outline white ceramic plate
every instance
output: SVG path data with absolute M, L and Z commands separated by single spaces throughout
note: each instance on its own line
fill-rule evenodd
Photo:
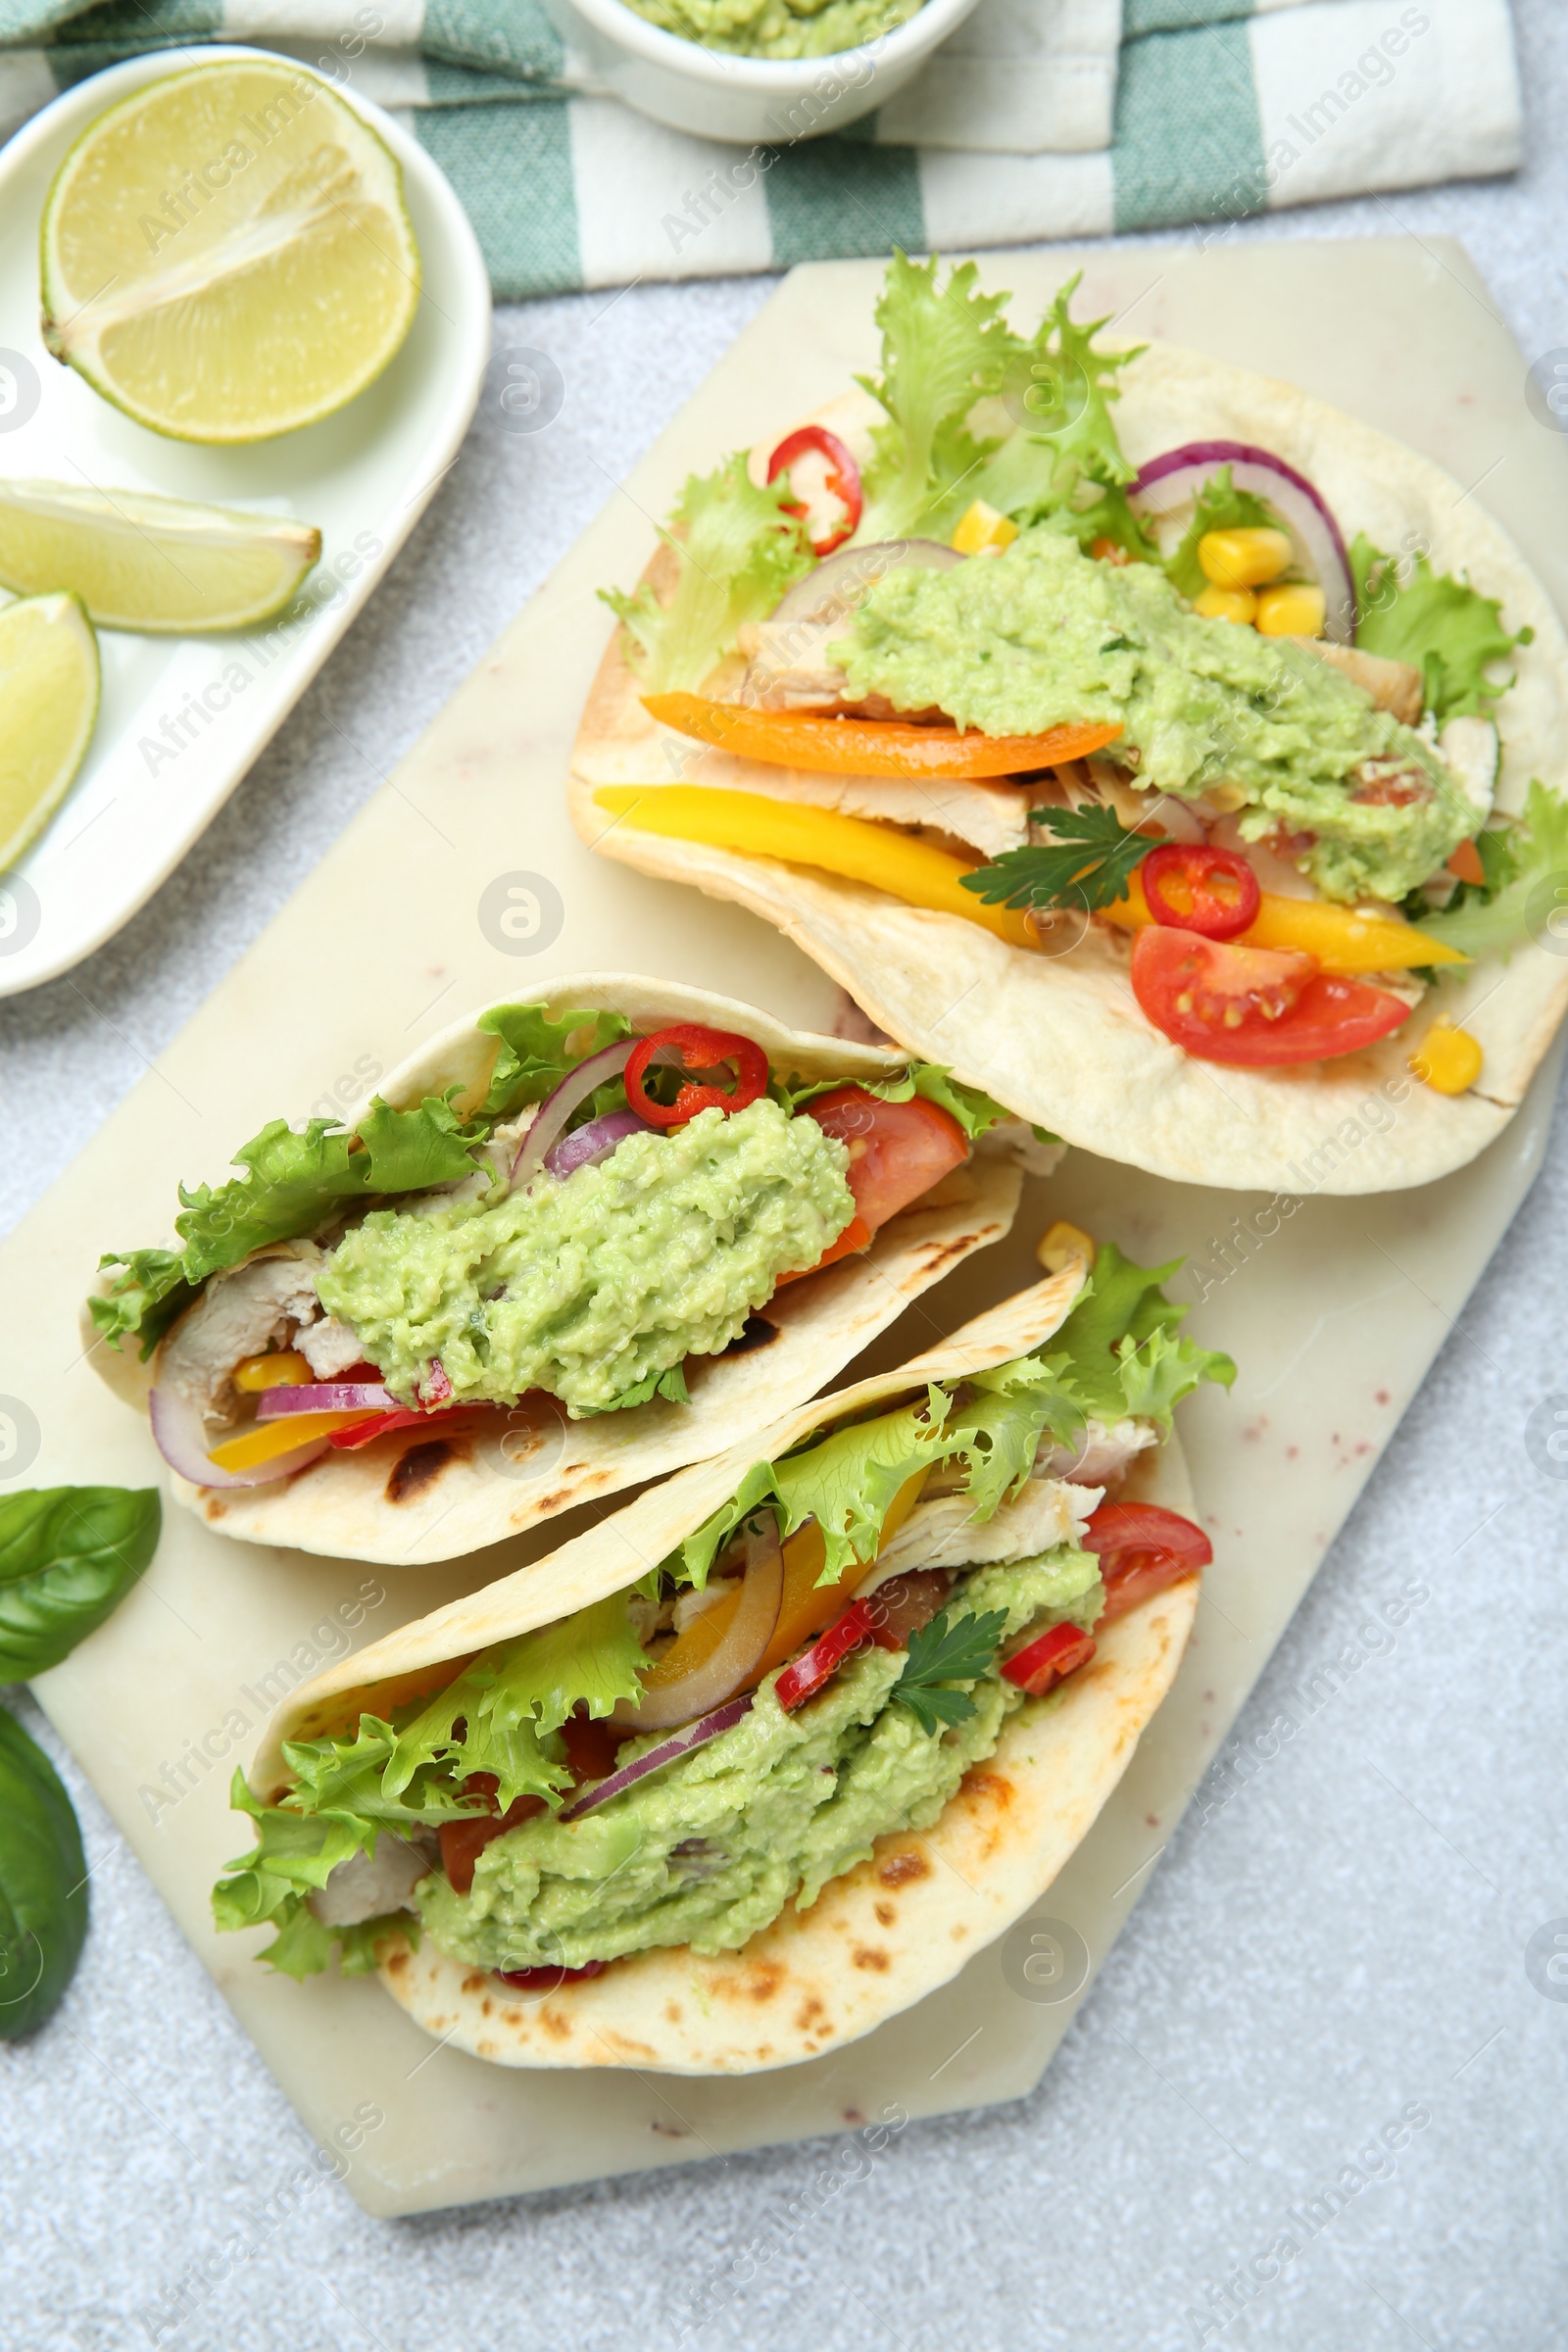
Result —
M 397 155 L 422 258 L 424 291 L 408 340 L 379 379 L 342 411 L 317 425 L 246 448 L 203 448 L 160 436 L 124 416 L 46 353 L 39 334 L 38 231 L 41 209 L 59 161 L 87 124 L 120 97 L 178 68 L 170 52 L 118 65 L 60 96 L 0 152 L 0 474 L 156 492 L 298 516 L 320 527 L 323 557 L 281 623 L 235 635 L 178 638 L 100 631 L 104 693 L 95 737 L 82 771 L 52 824 L 0 885 L 0 996 L 19 993 L 73 967 L 113 934 L 147 901 L 220 808 L 361 610 L 427 504 L 472 415 L 489 350 L 490 289 L 475 236 L 447 180 L 416 142 L 381 111 L 355 95 L 350 100 Z M 203 46 L 202 63 L 256 54 L 240 47 Z

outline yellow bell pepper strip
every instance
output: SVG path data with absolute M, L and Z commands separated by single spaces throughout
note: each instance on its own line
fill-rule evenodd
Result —
M 643 697 L 644 707 L 662 724 L 738 757 L 808 770 L 909 779 L 986 779 L 1037 771 L 1097 752 L 1120 735 L 1120 724 L 1068 724 L 1032 736 L 989 737 L 977 731 L 884 720 L 842 718 L 802 711 L 773 711 L 674 692 Z
M 234 1472 L 250 1469 L 368 1419 L 384 1417 L 376 1412 L 360 1410 L 290 1414 L 264 1422 L 210 1448 L 208 1458 L 220 1469 Z
M 1018 537 L 1018 525 L 983 500 L 975 499 L 953 531 L 951 544 L 958 554 L 973 556 L 991 549 L 1004 550 Z
M 1354 975 L 1469 961 L 1460 953 L 1428 938 L 1419 927 L 1394 915 L 1369 916 L 1325 901 L 1301 900 L 1264 892 L 1253 923 L 1230 944 L 1241 947 L 1305 951 L 1315 956 L 1322 970 L 1341 975 Z M 1127 897 L 1100 910 L 1106 920 L 1125 928 L 1140 929 L 1153 921 L 1137 872 L 1133 873 Z
M 1021 912 L 988 905 L 960 886 L 961 876 L 976 869 L 972 863 L 884 824 L 767 796 L 690 786 L 606 786 L 595 792 L 596 805 L 637 830 L 811 867 L 873 886 L 911 905 L 958 916 L 986 928 L 1010 945 L 1027 948 L 1036 944 Z

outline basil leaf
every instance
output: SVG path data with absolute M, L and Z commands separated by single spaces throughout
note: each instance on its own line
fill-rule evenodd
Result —
M 41 2025 L 58 2003 L 73 1977 L 87 1930 L 87 1873 L 76 1819 L 66 1791 L 45 1755 L 7 1710 L 0 1706 L 0 2040 L 15 2040 Z
M 62 1487 L 20 1492 L 0 1498 L 0 1683 L 28 1679 L 56 1664 L 106 1618 L 150 1564 L 161 1529 L 161 1505 L 157 1491 L 100 1487 Z

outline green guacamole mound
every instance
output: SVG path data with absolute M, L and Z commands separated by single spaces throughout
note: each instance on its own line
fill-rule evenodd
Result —
M 1277 832 L 1315 837 L 1297 861 L 1327 898 L 1399 900 L 1442 866 L 1479 818 L 1431 742 L 1373 706 L 1366 694 L 1299 645 L 1194 612 L 1157 565 L 1114 565 L 1086 557 L 1071 538 L 1048 526 L 1024 532 L 1002 556 L 973 559 L 945 570 L 894 569 L 867 594 L 851 630 L 833 649 L 856 696 L 881 695 L 900 710 L 941 709 L 959 725 L 995 734 L 1029 734 L 1065 721 L 1119 723 L 1124 732 L 1107 757 L 1137 753 L 1137 783 L 1192 799 L 1223 781 L 1246 793 L 1241 834 L 1255 841 Z M 1356 798 L 1365 762 L 1391 762 L 1431 792 L 1402 806 Z
M 321 1304 L 353 1330 L 394 1393 L 411 1403 L 432 1358 L 439 1357 L 457 1399 L 509 1403 L 532 1388 L 555 1394 L 574 1418 L 611 1408 L 635 1384 L 675 1368 L 687 1354 L 718 1353 L 742 1333 L 749 1314 L 770 1298 L 780 1273 L 812 1265 L 854 1216 L 846 1147 L 764 1097 L 734 1115 L 708 1109 L 673 1134 L 633 1136 L 603 1162 L 559 1179 L 544 1175 L 491 1208 L 480 1200 L 441 1201 L 422 1211 L 373 1210 L 330 1252 L 317 1281 Z
M 783 61 L 822 56 L 851 49 L 888 32 L 916 15 L 924 0 L 628 0 L 628 4 L 651 24 L 703 46 L 734 54 Z
M 572 1825 L 542 1816 L 493 1840 L 478 1857 L 470 1892 L 460 1896 L 438 1873 L 420 1882 L 414 1896 L 434 1943 L 461 1962 L 482 1968 L 577 1967 L 656 1946 L 689 1946 L 704 1954 L 735 1949 L 777 1917 L 790 1897 L 807 1909 L 826 1884 L 867 1857 L 877 1837 L 933 1824 L 970 1767 L 992 1753 L 1004 1724 L 1026 1698 L 995 1669 L 969 1686 L 975 1713 L 938 1736 L 922 1730 L 911 1710 L 891 1696 L 906 1656 L 876 1648 L 857 1656 L 814 1697 L 789 1715 L 777 1706 L 770 1675 L 741 1724 Z M 1040 1557 L 977 1570 L 948 1600 L 949 1619 L 1005 1608 L 1004 1642 L 1031 1622 L 1094 1624 L 1104 1596 L 1095 1557 L 1060 1544 Z M 621 1748 L 622 1766 L 668 1737 L 658 1733 Z

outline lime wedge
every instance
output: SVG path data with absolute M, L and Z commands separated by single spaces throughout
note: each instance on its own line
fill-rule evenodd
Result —
M 78 600 L 67 592 L 17 601 L 0 609 L 0 873 L 9 869 L 53 814 L 79 769 L 93 732 L 99 698 L 99 662 L 94 632 Z
M 285 606 L 320 554 L 320 532 L 297 521 L 129 491 L 98 491 L 49 481 L 0 481 L 0 584 L 25 596 L 63 588 L 77 596 L 97 625 L 153 633 L 232 630 L 259 624 Z
M 43 334 L 50 350 L 129 416 L 163 434 L 207 443 L 250 443 L 322 418 L 359 394 L 386 366 L 406 338 L 419 299 L 419 259 L 396 161 L 383 142 L 325 82 L 294 64 L 259 57 L 192 69 L 146 85 L 96 119 L 63 160 L 42 218 Z

